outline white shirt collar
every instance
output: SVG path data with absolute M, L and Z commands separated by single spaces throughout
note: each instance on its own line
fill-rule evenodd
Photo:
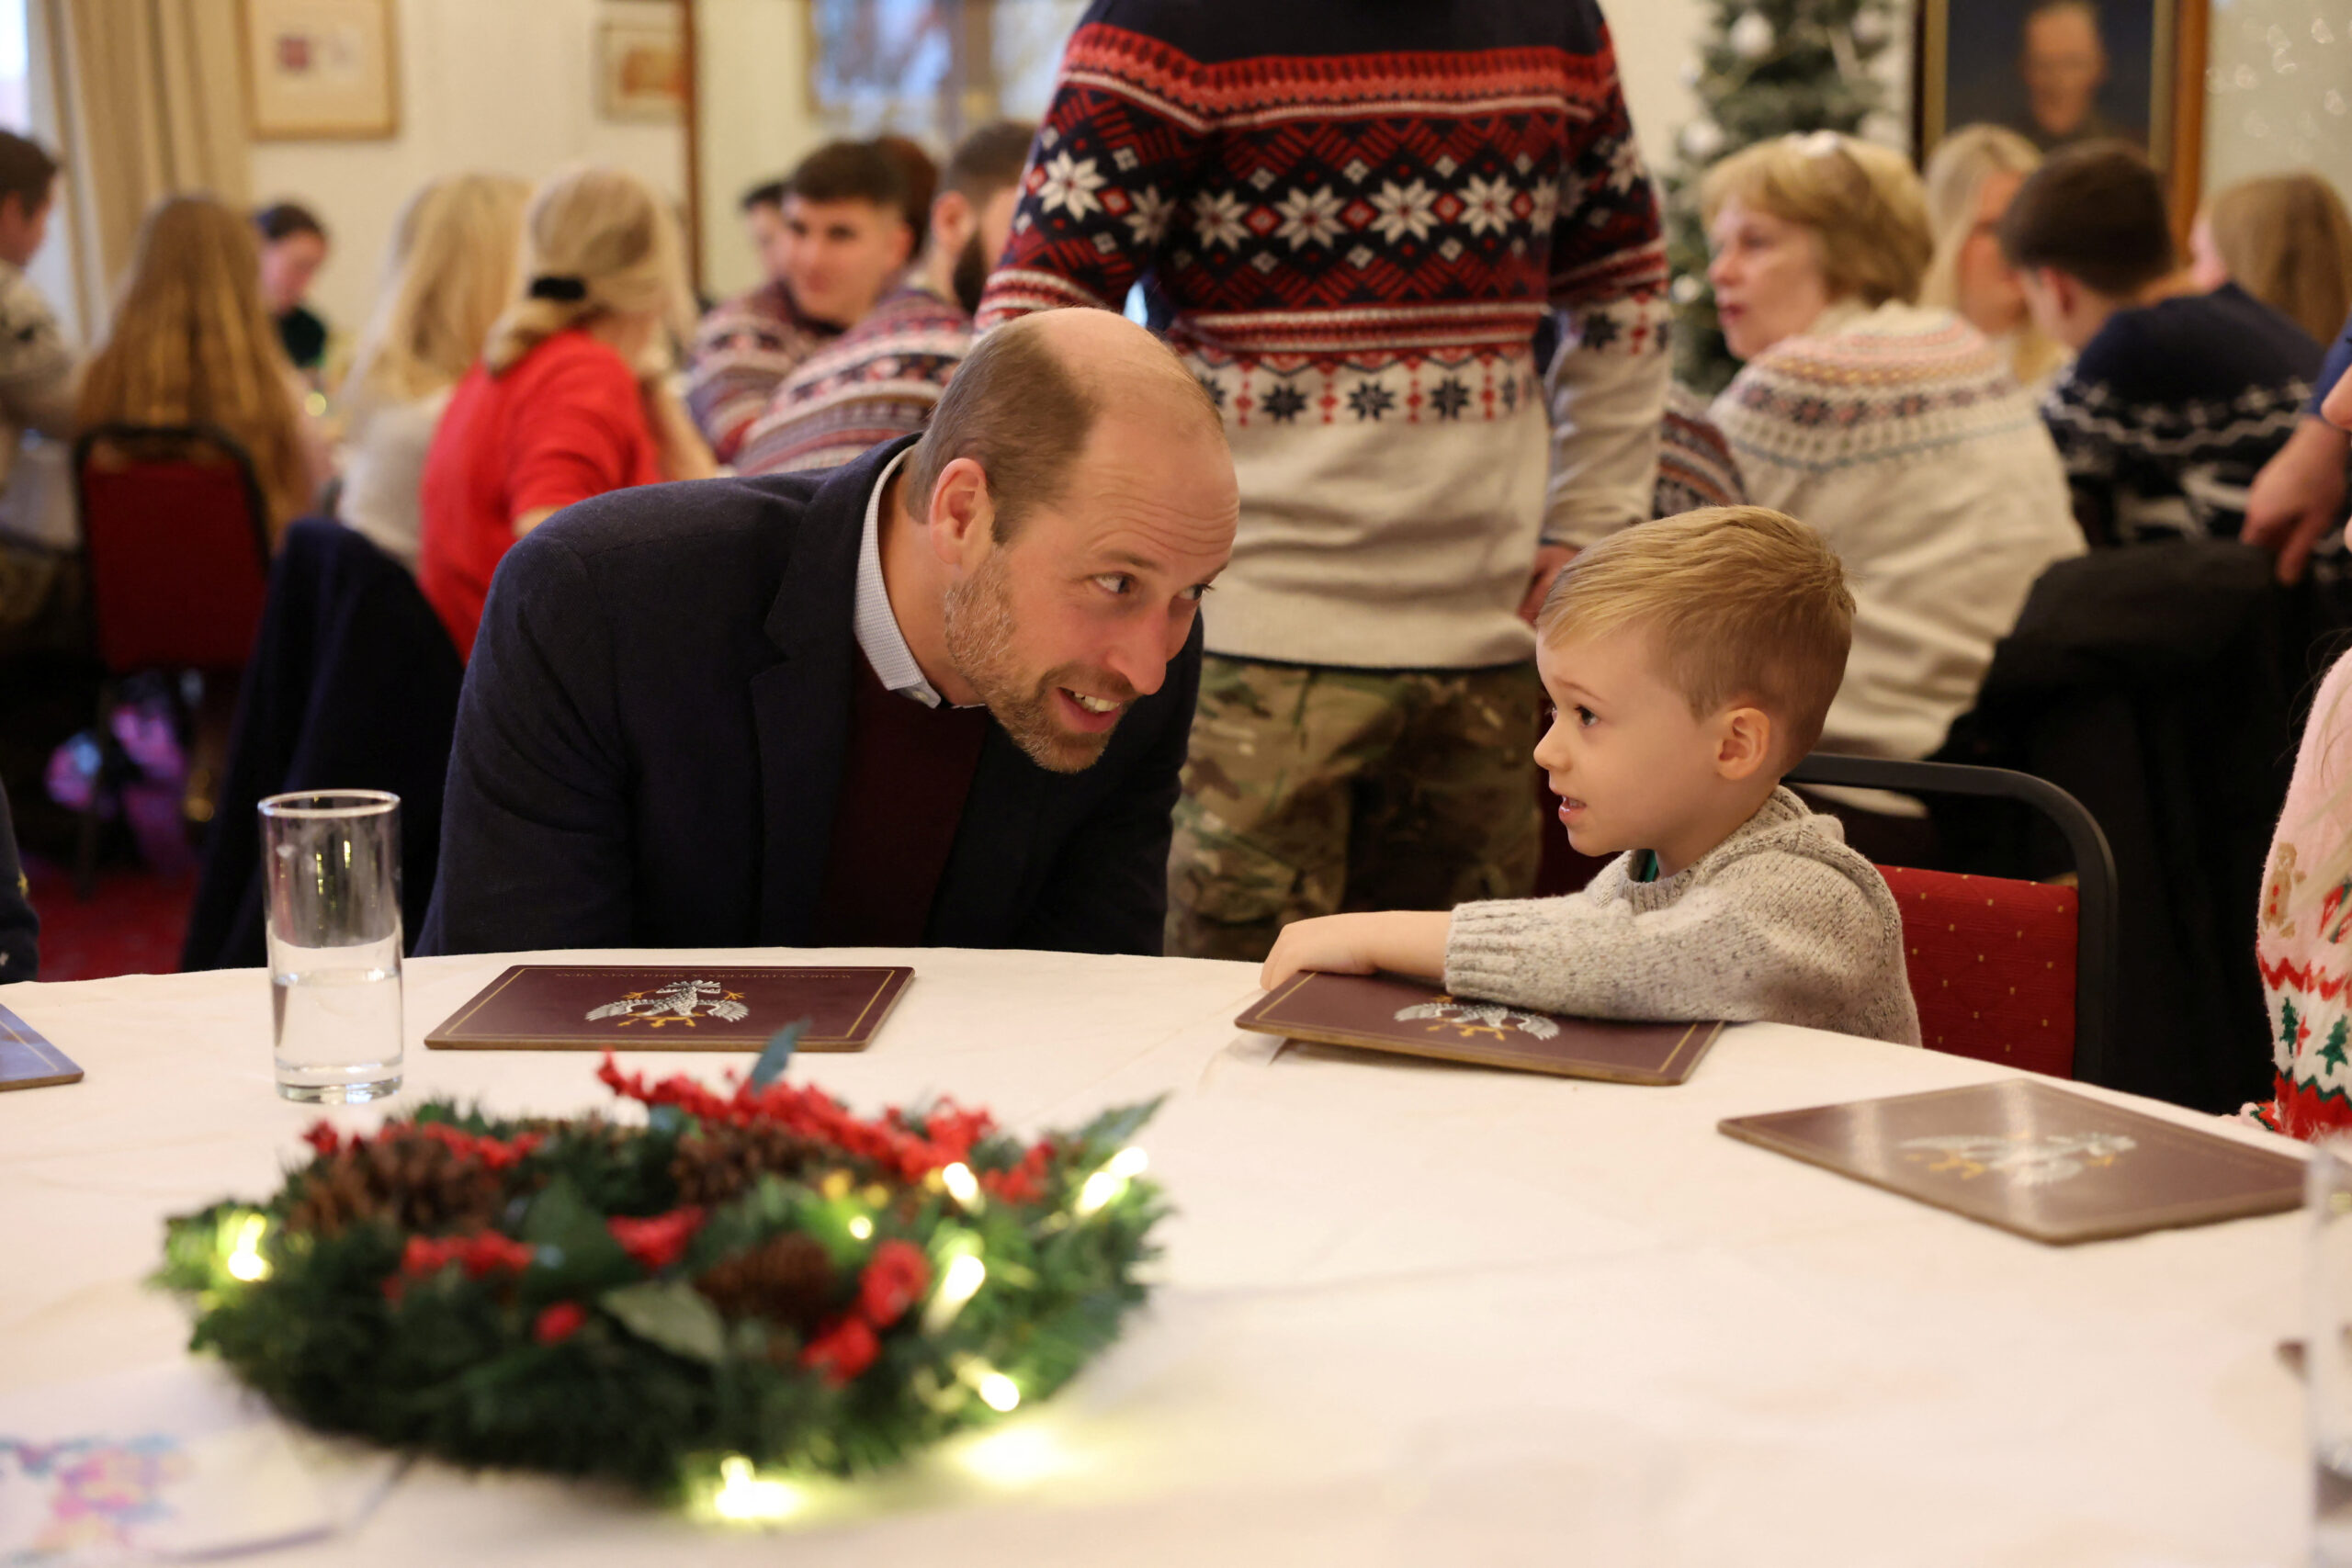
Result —
M 889 602 L 881 564 L 879 534 L 881 500 L 890 481 L 913 448 L 910 447 L 894 457 L 877 478 L 869 495 L 865 518 L 856 580 L 854 621 L 856 640 L 868 663 L 888 691 L 907 695 L 933 708 L 943 705 L 943 697 L 925 678 L 904 637 Z

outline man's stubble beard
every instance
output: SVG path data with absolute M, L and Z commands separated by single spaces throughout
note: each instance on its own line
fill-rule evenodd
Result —
M 987 705 L 998 724 L 1034 762 L 1049 771 L 1067 773 L 1081 773 L 1099 761 L 1114 731 L 1085 735 L 1066 730 L 1054 716 L 1054 689 L 1085 674 L 1081 666 L 1061 666 L 1032 682 L 1024 681 L 1012 649 L 1013 622 L 1004 551 L 1000 546 L 970 578 L 947 587 L 944 606 L 944 634 L 949 660 Z

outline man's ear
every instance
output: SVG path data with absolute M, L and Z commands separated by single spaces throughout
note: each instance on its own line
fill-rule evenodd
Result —
M 974 570 L 994 539 L 994 510 L 984 470 L 977 459 L 967 457 L 954 459 L 944 468 L 933 490 L 925 520 L 933 554 L 944 566 L 955 570 Z
M 930 216 L 931 243 L 936 254 L 952 256 L 960 252 L 978 225 L 978 215 L 971 202 L 960 191 L 947 190 L 942 192 L 933 202 Z
M 1719 727 L 1716 765 L 1719 777 L 1736 784 L 1754 777 L 1771 759 L 1776 737 L 1774 721 L 1767 712 L 1753 706 L 1737 706 L 1724 714 Z

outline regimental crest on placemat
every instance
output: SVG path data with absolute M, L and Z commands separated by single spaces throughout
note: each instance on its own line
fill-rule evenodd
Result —
M 1906 1159 L 1922 1163 L 1929 1174 L 1951 1173 L 1966 1181 L 1991 1173 L 2017 1186 L 2040 1187 L 2065 1181 L 2094 1168 L 2107 1168 L 2138 1145 L 2132 1138 L 2120 1134 L 2093 1133 L 2055 1133 L 2036 1137 L 2029 1134 L 1953 1135 L 1914 1138 L 1901 1143 Z
M 743 1021 L 751 1014 L 741 992 L 727 989 L 715 980 L 682 979 L 653 989 L 628 992 L 622 999 L 594 1008 L 585 1014 L 589 1021 L 615 1019 L 620 1028 L 642 1022 L 656 1030 L 673 1023 L 695 1028 L 698 1015 L 729 1022 Z
M 1396 1021 L 1439 1021 L 1426 1025 L 1427 1032 L 1441 1033 L 1451 1025 L 1463 1040 L 1485 1033 L 1501 1042 L 1513 1031 L 1546 1041 L 1559 1036 L 1559 1023 L 1544 1015 L 1512 1010 L 1498 1004 L 1458 1001 L 1445 994 L 1430 1001 L 1396 1010 Z
M 1298 976 L 1247 1010 L 1236 1025 L 1308 1043 L 1627 1083 L 1666 1085 L 1684 1082 L 1723 1029 L 1721 1022 L 1632 1022 L 1557 1017 L 1508 1003 L 1457 996 L 1432 983 L 1387 975 L 1358 976 L 1310 972 Z
M 907 966 L 751 965 L 692 966 L 673 963 L 658 965 L 527 964 L 511 966 L 425 1037 L 426 1045 L 441 1049 L 548 1049 L 761 1052 L 782 1025 L 803 1022 L 795 1048 L 803 1051 L 862 1050 L 870 1043 L 912 975 Z
M 2303 1168 L 2290 1144 L 2230 1137 L 2198 1123 L 2167 1120 L 2038 1078 L 2020 1078 L 1726 1119 L 1719 1129 L 1733 1137 L 2037 1241 L 2061 1246 L 2293 1210 L 2302 1201 Z

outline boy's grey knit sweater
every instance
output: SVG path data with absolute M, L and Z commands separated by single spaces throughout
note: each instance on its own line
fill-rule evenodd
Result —
M 1778 788 L 1748 821 L 1680 874 L 1647 885 L 1632 880 L 1637 851 L 1616 857 L 1581 892 L 1554 898 L 1470 903 L 1454 910 L 1443 978 L 1450 991 L 1570 1016 L 1668 1021 L 1780 1021 L 1917 1046 L 1922 1036 L 1905 971 L 1900 916 L 1893 896 L 1872 864 L 1845 844 L 1840 822 L 1811 812 L 1787 788 Z

